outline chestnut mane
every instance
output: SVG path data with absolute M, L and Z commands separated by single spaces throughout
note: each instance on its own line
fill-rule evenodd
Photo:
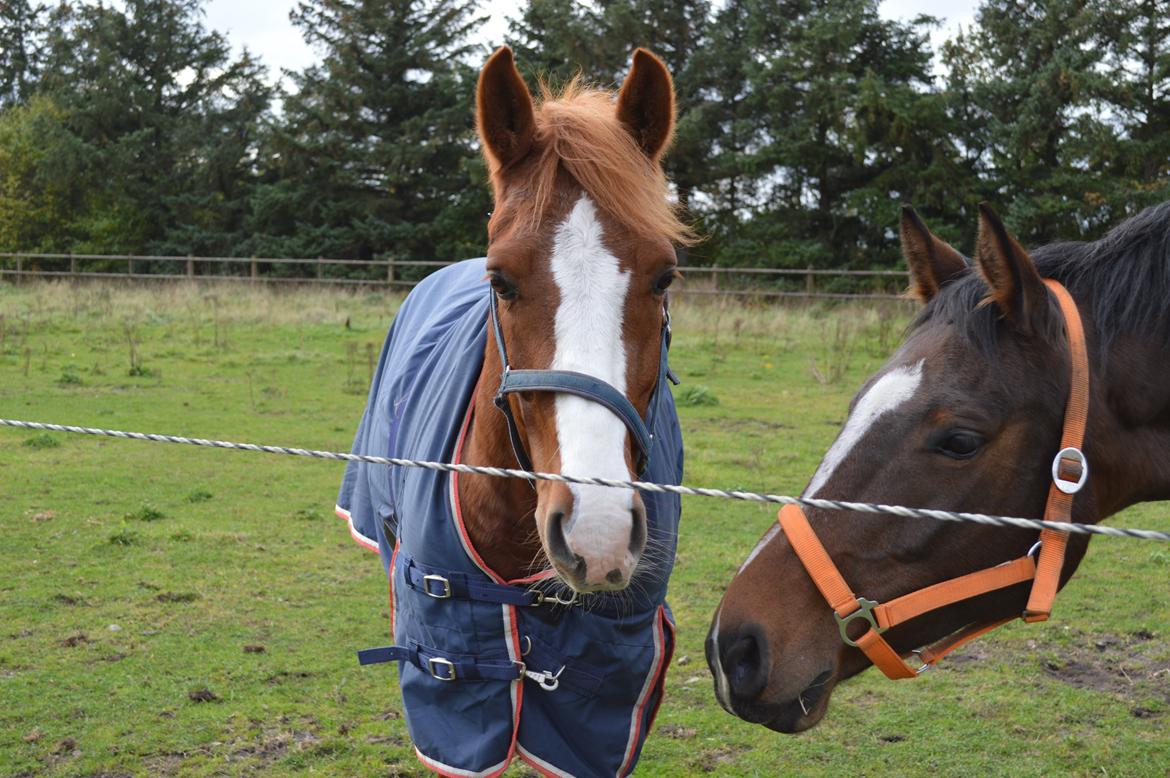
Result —
M 538 226 L 555 194 L 558 171 L 563 168 L 579 183 L 598 208 L 642 236 L 667 238 L 677 244 L 690 245 L 697 241 L 691 228 L 679 220 L 676 206 L 668 201 L 668 183 L 660 165 L 641 150 L 628 130 L 617 118 L 611 93 L 585 84 L 576 76 L 558 92 L 553 92 L 547 84 L 541 83 L 541 97 L 535 109 L 536 128 L 533 148 L 529 155 L 536 163 L 519 166 L 526 178 L 519 183 L 519 188 L 529 194 L 531 205 L 527 217 L 533 227 Z M 492 164 L 491 181 L 498 198 L 503 186 L 503 171 Z

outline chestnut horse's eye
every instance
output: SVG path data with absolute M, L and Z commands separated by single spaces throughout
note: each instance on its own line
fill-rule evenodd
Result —
M 676 268 L 672 268 L 658 276 L 655 282 L 653 291 L 657 295 L 664 295 L 673 282 L 677 274 Z
M 515 300 L 519 295 L 519 291 L 516 285 L 502 274 L 497 271 L 491 271 L 489 275 L 490 282 L 493 289 L 500 299 L 507 301 Z
M 956 430 L 949 433 L 936 444 L 935 450 L 947 456 L 957 459 L 966 459 L 974 456 L 982 447 L 986 441 L 981 435 L 967 430 Z

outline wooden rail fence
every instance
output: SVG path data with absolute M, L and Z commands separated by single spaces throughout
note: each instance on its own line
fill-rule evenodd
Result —
M 156 281 L 190 280 L 279 284 L 321 284 L 387 287 L 412 287 L 425 274 L 452 263 L 440 261 L 384 259 L 372 260 L 313 258 L 218 257 L 0 252 L 0 280 L 9 279 L 18 284 L 27 279 L 96 279 Z M 747 296 L 765 298 L 847 299 L 898 299 L 909 281 L 907 272 L 894 270 L 842 270 L 838 269 L 680 266 L 684 279 L 680 290 L 683 294 Z M 377 269 L 361 279 L 337 275 L 335 269 L 359 267 Z M 283 266 L 279 274 L 261 271 L 261 267 Z M 849 291 L 840 291 L 840 279 L 847 279 Z M 296 275 L 284 274 L 299 269 Z M 103 269 L 94 269 L 100 263 Z

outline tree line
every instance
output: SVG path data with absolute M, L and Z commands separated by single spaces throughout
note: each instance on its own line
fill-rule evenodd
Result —
M 682 209 L 707 240 L 691 249 L 690 263 L 787 267 L 865 268 L 897 265 L 897 207 L 912 202 L 941 237 L 970 248 L 977 202 L 991 200 L 1027 244 L 1094 237 L 1139 208 L 1170 198 L 1170 0 L 983 0 L 973 24 L 933 51 L 929 38 L 936 19 L 883 20 L 876 0 L 527 1 L 505 35 L 526 77 L 556 85 L 579 73 L 599 85 L 616 86 L 636 45 L 659 53 L 675 75 L 679 109 L 678 134 L 667 164 Z M 322 59 L 278 82 L 250 52 L 235 56 L 225 36 L 206 27 L 200 0 L 128 0 L 120 5 L 10 1 L 0 4 L 0 251 L 126 253 L 449 260 L 482 254 L 490 201 L 473 131 L 474 79 L 491 46 L 482 42 L 483 8 L 472 0 L 302 0 L 291 19 Z

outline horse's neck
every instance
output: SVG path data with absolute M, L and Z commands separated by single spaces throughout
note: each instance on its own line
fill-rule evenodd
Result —
M 472 544 L 488 567 L 506 579 L 520 578 L 538 572 L 545 567 L 543 553 L 535 525 L 536 493 L 525 480 L 464 474 L 459 477 L 458 498 L 461 516 Z M 517 467 L 505 419 L 492 402 L 501 371 L 499 356 L 489 335 L 482 374 L 476 388 L 475 409 L 463 446 L 462 463 L 482 466 Z
M 1102 374 L 1093 378 L 1097 385 L 1098 413 L 1091 406 L 1089 434 L 1092 447 L 1090 466 L 1099 473 L 1095 490 L 1102 518 L 1137 502 L 1170 499 L 1170 349 L 1147 340 L 1124 337 L 1113 342 L 1105 359 Z

